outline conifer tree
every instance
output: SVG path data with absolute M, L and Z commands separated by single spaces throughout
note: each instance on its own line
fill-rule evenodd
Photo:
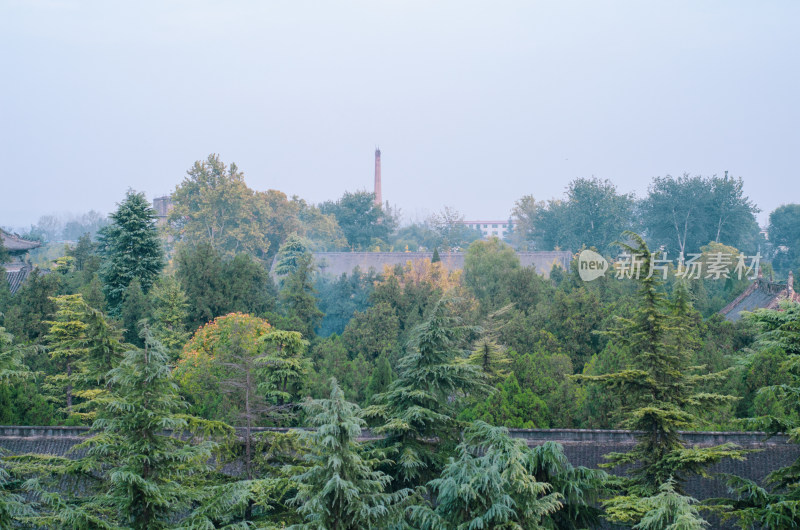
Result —
M 531 454 L 524 440 L 511 438 L 505 428 L 495 427 L 483 422 L 476 422 L 464 431 L 464 441 L 457 447 L 457 457 L 445 466 L 440 477 L 429 482 L 427 487 L 436 494 L 435 507 L 419 505 L 410 508 L 411 518 L 421 530 L 443 530 L 495 528 L 544 528 L 549 526 L 551 516 L 562 508 L 562 494 L 552 492 L 552 484 L 538 481 L 532 471 Z
M 124 200 L 115 212 L 110 215 L 111 223 L 100 231 L 100 250 L 105 260 L 100 272 L 104 285 L 104 291 L 111 314 L 118 314 L 127 289 L 133 279 L 138 279 L 142 293 L 147 294 L 164 266 L 164 253 L 156 226 L 156 215 L 143 194 L 129 190 Z
M 109 373 L 110 395 L 102 400 L 102 410 L 91 428 L 97 433 L 81 446 L 88 450 L 84 465 L 102 474 L 103 490 L 93 501 L 95 507 L 107 507 L 115 524 L 139 530 L 154 530 L 173 527 L 177 517 L 185 513 L 193 500 L 198 497 L 197 482 L 208 469 L 208 463 L 216 444 L 210 440 L 199 441 L 181 437 L 183 433 L 201 431 L 205 434 L 221 434 L 228 429 L 221 424 L 199 420 L 181 413 L 184 405 L 177 392 L 163 347 L 153 337 L 146 325 L 143 329 L 144 348 L 127 351 L 119 364 Z
M 309 252 L 299 258 L 295 270 L 284 279 L 279 295 L 289 322 L 294 331 L 299 331 L 305 337 L 312 339 L 315 335 L 315 329 L 324 315 L 317 307 L 316 291 L 313 285 L 313 279 L 314 269 L 313 258 Z
M 444 451 L 436 451 L 436 443 L 452 443 L 458 435 L 459 426 L 454 419 L 460 398 L 488 394 L 491 390 L 479 368 L 463 361 L 463 350 L 459 348 L 461 336 L 467 330 L 459 318 L 453 315 L 446 300 L 440 300 L 433 308 L 428 319 L 413 331 L 412 346 L 398 364 L 398 376 L 386 392 L 373 396 L 373 405 L 365 409 L 365 414 L 378 424 L 374 432 L 385 437 L 380 443 L 397 451 L 392 475 L 404 486 L 422 485 L 435 475 L 444 463 Z
M 73 392 L 78 371 L 78 363 L 84 359 L 88 353 L 87 342 L 87 333 L 88 325 L 84 322 L 85 306 L 81 294 L 56 296 L 52 299 L 57 307 L 54 321 L 49 321 L 50 329 L 46 339 L 50 356 L 56 362 L 60 369 L 60 373 L 48 377 L 49 383 L 64 393 L 65 397 L 64 401 L 66 414 L 70 415 L 73 411 Z
M 781 403 L 786 413 L 780 416 L 773 414 L 742 420 L 748 429 L 762 430 L 770 434 L 787 433 L 793 443 L 800 443 L 800 303 L 784 301 L 778 310 L 760 309 L 744 317 L 760 328 L 754 348 L 756 352 L 772 351 L 778 353 L 783 359 L 780 368 L 787 379 L 786 383 L 760 388 L 758 394 Z M 773 470 L 766 477 L 762 485 L 748 479 L 731 475 L 726 476 L 729 489 L 735 496 L 735 501 L 728 498 L 705 501 L 715 507 L 724 518 L 732 518 L 743 528 L 795 528 L 800 520 L 800 457 L 789 465 Z
M 33 511 L 25 501 L 24 497 L 15 491 L 18 487 L 18 481 L 6 469 L 4 464 L 0 461 L 0 529 L 10 529 L 15 527 L 21 518 L 32 515 Z M 0 325 L 0 387 L 27 379 L 31 374 L 22 361 L 23 350 L 13 344 L 13 337 Z M 0 447 L 0 457 L 4 452 Z M 0 238 L 0 246 L 3 242 Z
M 387 354 L 382 354 L 378 359 L 372 374 L 366 390 L 366 395 L 368 399 L 377 394 L 385 392 L 391 384 L 393 377 L 391 366 Z
M 139 333 L 139 322 L 149 317 L 149 300 L 142 290 L 141 285 L 138 279 L 134 278 L 130 283 L 125 291 L 122 304 L 119 311 L 124 331 L 124 337 L 127 342 L 140 347 L 144 345 Z
M 186 295 L 181 288 L 180 283 L 172 276 L 164 276 L 155 284 L 151 293 L 152 299 L 153 335 L 166 349 L 170 354 L 171 358 L 176 358 L 181 349 L 188 340 L 190 336 L 186 328 L 189 306 Z
M 611 499 L 606 505 L 618 520 L 624 520 L 625 514 L 614 508 L 656 495 L 664 484 L 674 480 L 675 492 L 682 493 L 681 485 L 688 475 L 703 473 L 705 467 L 724 458 L 742 459 L 744 452 L 729 444 L 705 448 L 688 448 L 682 440 L 679 431 L 698 427 L 701 423 L 701 414 L 712 408 L 730 403 L 735 397 L 699 391 L 710 381 L 719 380 L 722 374 L 702 373 L 706 367 L 689 365 L 693 341 L 685 340 L 686 328 L 670 313 L 658 274 L 649 274 L 652 257 L 643 239 L 635 233 L 625 232 L 635 245 L 621 244 L 624 250 L 642 261 L 642 273 L 639 278 L 639 305 L 630 318 L 620 318 L 617 327 L 609 333 L 611 338 L 626 349 L 630 359 L 630 366 L 620 372 L 594 376 L 576 375 L 579 380 L 597 382 L 622 399 L 625 418 L 622 426 L 638 432 L 634 448 L 626 453 L 613 453 L 606 456 L 610 461 L 609 466 L 630 465 L 623 489 L 625 494 Z
M 384 462 L 380 452 L 366 450 L 357 440 L 365 423 L 360 417 L 360 409 L 357 405 L 347 402 L 335 379 L 331 379 L 331 399 L 310 401 L 303 405 L 310 419 L 310 426 L 316 427 L 316 431 L 305 431 L 300 434 L 310 448 L 306 459 L 311 466 L 307 471 L 293 477 L 298 484 L 298 492 L 293 501 L 307 522 L 290 528 L 313 530 L 357 530 L 386 528 L 399 517 L 401 507 L 412 491 L 403 489 L 390 493 L 385 492 L 392 479 L 376 468 Z
M 291 402 L 296 396 L 303 379 L 310 369 L 310 362 L 302 355 L 309 344 L 299 332 L 272 329 L 260 339 L 267 345 L 265 354 L 257 359 L 257 363 L 262 367 L 259 369 L 263 382 L 260 386 L 261 392 L 276 405 L 283 405 Z

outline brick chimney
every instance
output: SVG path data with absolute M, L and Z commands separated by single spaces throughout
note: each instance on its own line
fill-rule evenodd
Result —
M 374 188 L 374 193 L 375 197 L 374 200 L 375 204 L 379 206 L 382 205 L 381 175 L 381 152 L 379 148 L 376 148 L 375 153 L 375 165 Z

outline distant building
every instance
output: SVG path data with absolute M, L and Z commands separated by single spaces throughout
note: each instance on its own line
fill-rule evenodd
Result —
M 759 271 L 759 276 L 746 290 L 719 312 L 728 321 L 738 321 L 741 317 L 741 311 L 753 311 L 760 308 L 777 309 L 781 301 L 787 300 L 796 302 L 800 302 L 800 296 L 794 289 L 793 280 L 793 274 L 790 270 L 786 284 L 768 281 L 763 278 Z
M 12 294 L 18 290 L 27 278 L 32 270 L 31 264 L 25 262 L 24 258 L 28 251 L 40 247 L 41 243 L 37 241 L 32 241 L 24 239 L 16 235 L 8 233 L 0 228 L 0 238 L 2 238 L 3 245 L 11 256 L 11 262 L 0 265 L 6 270 L 5 275 Z
M 166 225 L 168 216 L 174 205 L 170 196 L 166 194 L 165 196 L 159 197 L 153 199 L 153 209 L 155 210 L 157 218 L 157 223 L 159 226 Z
M 456 222 L 456 224 L 465 225 L 467 228 L 480 230 L 481 233 L 484 239 L 494 236 L 502 240 L 506 239 L 509 234 L 516 228 L 516 223 L 510 220 L 475 220 L 473 221 L 468 220 Z

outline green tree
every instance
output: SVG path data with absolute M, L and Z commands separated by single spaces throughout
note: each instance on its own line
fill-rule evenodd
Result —
M 187 172 L 187 176 L 172 194 L 173 208 L 169 215 L 170 231 L 176 238 L 193 246 L 205 243 L 224 256 L 232 257 L 238 252 L 248 252 L 259 258 L 265 257 L 270 245 L 267 235 L 270 231 L 267 222 L 269 207 L 266 201 L 258 199 L 254 191 L 247 187 L 242 173 L 235 164 L 225 165 L 216 154 L 210 154 L 206 160 L 198 161 Z
M 437 444 L 446 445 L 456 439 L 459 430 L 455 417 L 462 397 L 475 397 L 488 394 L 491 390 L 478 366 L 463 362 L 463 350 L 459 347 L 467 329 L 453 312 L 444 299 L 435 305 L 426 321 L 415 328 L 409 351 L 398 362 L 398 376 L 386 392 L 373 396 L 373 404 L 364 413 L 377 424 L 374 432 L 385 437 L 381 443 L 398 451 L 392 474 L 401 485 L 421 485 L 434 476 L 443 465 L 445 451 L 436 450 Z
M 778 310 L 760 309 L 744 317 L 756 325 L 759 331 L 754 349 L 756 354 L 769 352 L 780 353 L 782 359 L 780 370 L 785 382 L 759 388 L 758 395 L 780 404 L 781 414 L 769 413 L 744 420 L 744 424 L 751 429 L 765 430 L 769 433 L 788 433 L 793 443 L 800 441 L 800 370 L 800 303 L 785 301 Z M 708 503 L 716 506 L 723 517 L 735 519 L 742 528 L 794 528 L 800 518 L 800 457 L 791 464 L 771 471 L 762 484 L 735 476 L 727 476 L 728 487 L 736 495 L 735 499 L 713 499 Z
M 124 330 L 124 337 L 127 342 L 139 346 L 144 346 L 139 334 L 140 322 L 144 319 L 148 318 L 150 314 L 150 301 L 143 291 L 138 279 L 133 279 L 128 286 L 125 291 L 122 303 L 119 311 Z
M 328 201 L 320 205 L 320 209 L 323 214 L 331 214 L 335 217 L 345 236 L 350 247 L 355 250 L 370 250 L 374 245 L 376 241 L 387 242 L 389 236 L 394 230 L 396 226 L 396 221 L 393 217 L 383 210 L 382 206 L 374 204 L 374 193 L 360 191 L 355 193 L 347 192 L 335 202 Z
M 304 406 L 312 427 L 316 427 L 316 431 L 304 431 L 300 434 L 310 448 L 306 458 L 311 467 L 306 471 L 293 477 L 298 484 L 298 492 L 293 500 L 306 522 L 291 528 L 315 530 L 359 530 L 367 528 L 386 528 L 397 520 L 405 502 L 411 493 L 409 489 L 401 489 L 391 493 L 385 491 L 393 479 L 377 469 L 385 461 L 380 452 L 367 450 L 357 442 L 365 423 L 360 416 L 360 410 L 357 405 L 347 402 L 335 379 L 331 379 L 331 390 L 330 399 L 309 401 Z
M 434 214 L 427 220 L 427 224 L 438 237 L 435 244 L 434 252 L 434 256 L 438 256 L 438 248 L 440 247 L 446 250 L 456 250 L 468 246 L 475 241 L 481 239 L 482 235 L 479 230 L 470 228 L 465 224 L 463 215 L 453 208 L 446 207 L 441 211 Z
M 475 422 L 464 431 L 464 439 L 457 448 L 457 457 L 445 466 L 440 477 L 428 482 L 428 488 L 436 494 L 436 506 L 417 505 L 410 509 L 411 518 L 421 530 L 481 528 L 544 528 L 549 525 L 551 516 L 563 507 L 561 494 L 553 492 L 550 484 L 538 481 L 531 468 L 531 454 L 524 440 L 512 439 L 505 428 L 495 427 L 483 422 Z
M 315 329 L 324 315 L 318 308 L 313 279 L 314 269 L 313 259 L 309 253 L 298 261 L 297 267 L 284 281 L 279 294 L 279 298 L 292 329 L 300 332 L 306 337 L 313 338 L 315 334 Z
M 791 269 L 797 270 L 800 266 L 800 204 L 783 204 L 770 213 L 768 231 L 769 241 L 773 248 L 773 262 L 778 270 L 784 271 Z
M 277 254 L 274 272 L 277 276 L 286 276 L 295 272 L 309 253 L 308 245 L 300 237 L 295 234 L 290 234 L 281 246 Z
M 393 380 L 393 375 L 391 366 L 387 355 L 383 354 L 378 359 L 366 389 L 366 398 L 369 399 L 374 395 L 382 393 L 387 391 Z
M 5 247 L 2 236 L 1 238 L 0 236 L 0 266 L 5 263 L 6 263 L 12 260 L 11 259 L 10 255 Z
M 513 373 L 500 384 L 498 390 L 485 400 L 464 411 L 458 418 L 469 421 L 480 420 L 496 425 L 513 428 L 549 428 L 547 404 L 529 388 L 522 390 L 516 377 Z
M 189 314 L 190 326 L 194 329 L 225 313 L 227 308 L 227 302 L 225 295 L 224 265 L 221 256 L 210 243 L 205 242 L 193 247 L 184 244 L 178 247 L 176 258 L 177 267 L 176 272 L 176 277 L 179 281 L 189 303 Z
M 14 528 L 22 518 L 32 515 L 33 511 L 26 502 L 24 497 L 15 491 L 16 487 L 16 478 L 7 471 L 5 466 L 0 460 L 0 528 L 4 530 Z M 22 349 L 13 345 L 13 336 L 6 332 L 5 328 L 0 327 L 0 389 L 4 390 L 13 383 L 19 382 L 29 378 L 31 374 L 22 361 Z M 0 457 L 4 453 L 0 448 Z M 2 245 L 2 239 L 0 239 L 0 245 Z
M 463 276 L 465 285 L 472 291 L 485 310 L 495 310 L 508 302 L 510 295 L 510 287 L 507 282 L 508 276 L 514 273 L 520 266 L 519 259 L 512 248 L 495 237 L 488 240 L 476 241 L 469 246 L 464 257 L 464 271 Z
M 143 194 L 128 190 L 125 199 L 110 216 L 112 223 L 100 231 L 100 250 L 105 259 L 100 275 L 104 285 L 104 291 L 110 312 L 115 315 L 119 313 L 127 288 L 134 279 L 138 280 L 142 293 L 147 294 L 164 266 L 164 253 L 156 227 L 156 215 Z
M 654 178 L 650 186 L 647 197 L 642 203 L 642 219 L 648 238 L 653 246 L 664 246 L 667 251 L 673 254 L 698 252 L 701 246 L 713 241 L 741 248 L 754 248 L 754 232 L 759 231 L 753 215 L 759 211 L 744 194 L 742 178 L 708 177 L 684 175 L 677 178 L 670 176 Z
M 182 347 L 187 342 L 190 335 L 186 328 L 189 307 L 188 300 L 180 285 L 179 281 L 173 276 L 162 276 L 151 291 L 151 297 L 153 324 L 153 335 L 165 348 L 172 359 L 176 358 Z
M 744 452 L 729 444 L 706 448 L 688 448 L 682 440 L 678 431 L 697 427 L 701 422 L 700 414 L 731 402 L 735 397 L 707 392 L 705 387 L 709 381 L 718 380 L 725 374 L 698 373 L 703 367 L 689 366 L 692 342 L 686 340 L 687 329 L 679 325 L 669 311 L 664 294 L 660 290 L 661 280 L 655 275 L 640 278 L 639 306 L 630 318 L 620 318 L 617 328 L 610 333 L 614 340 L 627 349 L 630 365 L 619 372 L 595 376 L 576 376 L 579 380 L 600 383 L 612 394 L 621 397 L 625 419 L 622 426 L 641 433 L 636 436 L 637 442 L 632 451 L 607 455 L 611 465 L 630 465 L 624 487 L 625 495 L 610 499 L 606 504 L 612 513 L 618 503 L 628 503 L 630 496 L 643 498 L 656 495 L 664 484 L 674 479 L 678 493 L 687 475 L 702 473 L 705 467 L 724 458 L 743 458 Z M 626 236 L 632 239 L 633 244 L 621 244 L 624 249 L 643 260 L 645 270 L 649 270 L 651 255 L 644 240 L 635 233 L 627 232 Z
M 121 362 L 110 373 L 111 394 L 103 402 L 103 408 L 92 428 L 97 433 L 81 446 L 87 450 L 86 465 L 102 473 L 104 491 L 94 499 L 95 507 L 110 507 L 116 524 L 135 529 L 150 530 L 173 527 L 177 518 L 183 515 L 198 494 L 194 481 L 207 470 L 215 443 L 210 440 L 198 441 L 179 437 L 180 433 L 204 430 L 206 434 L 227 432 L 223 425 L 206 423 L 183 414 L 184 405 L 178 395 L 163 348 L 151 335 L 148 328 L 143 328 L 145 348 L 126 351 Z
M 88 325 L 84 322 L 85 306 L 81 295 L 62 295 L 53 299 L 58 309 L 55 314 L 55 320 L 48 322 L 50 329 L 46 338 L 50 357 L 56 362 L 61 372 L 49 377 L 50 384 L 64 393 L 65 412 L 69 416 L 73 411 L 73 393 L 78 369 L 76 365 L 82 361 L 88 354 L 87 344 L 88 340 L 87 333 Z

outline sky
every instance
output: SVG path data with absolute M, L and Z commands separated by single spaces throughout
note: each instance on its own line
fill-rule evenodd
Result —
M 760 223 L 780 204 L 800 201 L 797 155 L 800 147 L 800 2 L 792 1 L 448 1 L 385 0 L 355 1 L 88 1 L 0 0 L 0 225 L 22 227 L 48 213 L 111 212 L 130 187 L 151 197 L 172 193 L 194 162 L 217 152 L 225 163 L 236 162 L 253 190 L 277 189 L 315 203 L 340 197 L 345 191 L 372 190 L 375 146 L 382 150 L 383 198 L 414 222 L 449 205 L 469 219 L 507 219 L 516 200 L 529 193 L 539 200 L 561 197 L 570 181 L 580 177 L 609 179 L 622 191 L 645 195 L 652 177 L 684 174 L 742 176 L 747 193 L 761 209 Z

